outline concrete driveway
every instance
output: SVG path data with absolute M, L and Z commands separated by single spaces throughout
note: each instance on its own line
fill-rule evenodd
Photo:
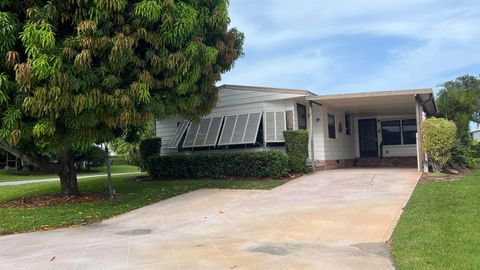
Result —
M 0 269 L 228 269 L 393 269 L 385 244 L 389 238 L 399 216 L 420 176 L 415 169 L 390 169 L 351 169 L 324 171 L 292 181 L 271 191 L 200 190 L 154 204 L 98 224 L 52 231 L 13 235 L 0 237 Z

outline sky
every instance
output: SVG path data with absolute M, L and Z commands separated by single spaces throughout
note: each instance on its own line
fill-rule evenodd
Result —
M 229 14 L 231 19 L 231 27 L 235 27 L 244 33 L 246 38 L 244 48 L 245 56 L 237 61 L 234 68 L 223 76 L 221 84 L 232 84 L 299 89 L 305 89 L 318 94 L 327 94 L 423 88 L 432 88 L 437 91 L 442 83 L 466 74 L 480 75 L 480 9 L 479 0 L 294 0 L 230 0 Z

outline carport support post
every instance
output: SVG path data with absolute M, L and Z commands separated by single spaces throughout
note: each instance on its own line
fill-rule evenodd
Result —
M 310 140 L 310 149 L 311 155 L 310 153 L 311 159 L 311 163 L 312 171 L 315 171 L 315 167 L 314 148 L 314 141 L 313 122 L 314 124 L 313 117 L 314 119 L 313 112 L 313 103 L 312 101 L 308 101 L 308 113 L 310 117 L 309 118 L 309 123 L 308 127 Z
M 416 113 L 417 135 L 417 159 L 418 171 L 422 171 L 423 166 L 424 168 L 425 156 L 423 146 L 422 121 L 423 123 L 423 106 L 421 101 L 417 94 L 415 97 L 416 105 Z

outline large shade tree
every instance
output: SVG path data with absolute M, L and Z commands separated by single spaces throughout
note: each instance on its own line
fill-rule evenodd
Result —
M 466 75 L 445 83 L 439 93 L 437 100 L 437 102 L 441 116 L 453 121 L 457 127 L 457 137 L 463 144 L 468 145 L 471 139 L 469 134 L 471 121 L 478 124 L 480 123 L 480 78 L 474 76 Z
M 72 150 L 111 140 L 148 123 L 154 119 L 176 114 L 191 118 L 196 118 L 209 112 L 216 102 L 218 90 L 215 85 L 223 73 L 231 69 L 236 59 L 242 55 L 243 34 L 235 29 L 229 29 L 228 0 L 0 0 L 0 147 L 21 158 L 26 162 L 40 169 L 54 171 L 60 176 L 62 192 L 67 195 L 79 195 Z M 55 162 L 50 162 L 39 154 L 39 149 L 55 153 Z

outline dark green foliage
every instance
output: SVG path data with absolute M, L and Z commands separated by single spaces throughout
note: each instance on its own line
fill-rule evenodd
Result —
M 454 169 L 473 168 L 476 166 L 475 155 L 477 154 L 474 148 L 470 145 L 466 146 L 462 143 L 460 139 L 457 139 L 454 146 L 451 150 L 451 157 L 447 163 L 447 167 L 454 168 Z
M 440 114 L 443 117 L 453 121 L 457 127 L 457 137 L 461 140 L 464 145 L 468 145 L 471 140 L 469 127 L 471 122 L 480 123 L 480 78 L 473 76 L 466 75 L 458 78 L 456 80 L 447 82 L 443 85 L 443 89 L 440 90 L 437 98 L 437 102 Z
M 221 179 L 227 177 L 245 177 L 268 178 L 282 178 L 288 175 L 288 158 L 285 153 L 278 151 L 265 152 L 234 153 L 218 154 L 204 154 L 185 156 L 175 155 L 177 156 L 155 156 L 148 159 L 146 165 L 147 172 L 154 178 L 167 179 L 185 179 L 192 178 L 197 179 L 208 178 Z
M 440 91 L 437 100 L 439 111 L 442 116 L 454 122 L 457 127 L 457 140 L 456 145 L 452 151 L 452 159 L 446 164 L 452 168 L 475 167 L 475 161 L 473 157 L 474 151 L 471 147 L 472 139 L 470 135 L 470 122 L 480 123 L 480 77 L 466 75 L 458 78 L 453 81 L 446 82 Z
M 472 142 L 471 150 L 472 148 L 474 158 L 480 158 L 480 142 L 477 142 L 476 141 Z
M 291 173 L 308 173 L 309 169 L 306 164 L 308 156 L 308 145 L 309 135 L 308 131 L 304 130 L 292 130 L 290 131 L 285 131 L 283 132 L 286 144 L 286 152 L 288 156 L 289 162 L 289 169 Z
M 85 150 L 79 150 L 74 153 L 74 157 L 77 169 L 85 169 L 89 170 L 94 167 L 97 167 L 104 166 L 106 161 L 105 155 L 105 151 L 101 148 L 97 146 L 93 146 Z
M 160 155 L 161 148 L 162 144 L 161 142 L 161 138 L 153 138 L 151 139 L 146 139 L 142 141 L 141 142 L 139 147 L 140 163 L 140 167 L 145 168 L 146 164 L 146 162 L 149 158 L 153 156 Z

